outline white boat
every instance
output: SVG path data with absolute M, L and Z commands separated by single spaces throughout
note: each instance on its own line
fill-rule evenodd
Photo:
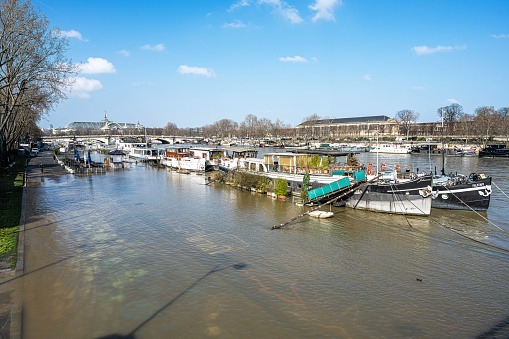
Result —
M 176 146 L 177 147 L 167 147 L 165 150 L 165 154 L 161 160 L 161 164 L 168 167 L 181 170 L 185 170 L 197 172 L 204 172 L 213 169 L 213 167 L 208 159 L 210 155 L 207 150 L 203 152 L 194 151 L 192 152 L 189 147 L 184 146 L 180 147 Z
M 138 161 L 156 161 L 161 159 L 162 157 L 162 152 L 160 149 L 149 147 L 134 147 L 136 148 L 131 148 L 129 155 L 131 157 L 137 160 Z
M 221 159 L 223 155 L 223 150 L 221 149 L 209 147 L 196 147 L 190 149 L 190 156 L 195 158 L 206 159 L 205 167 L 205 171 L 213 170 L 218 168 L 221 162 Z
M 318 218 L 328 218 L 332 217 L 334 213 L 332 212 L 320 211 L 316 210 L 318 211 L 313 211 L 309 213 L 310 216 Z
M 224 153 L 225 157 L 221 161 L 219 168 L 223 170 L 231 170 L 240 167 L 240 168 L 245 167 L 245 163 L 247 159 L 254 159 L 257 155 L 257 151 L 253 149 L 247 148 L 240 148 L 234 147 L 236 148 L 225 148 Z
M 373 146 L 370 150 L 370 152 L 375 153 L 384 153 L 403 154 L 410 154 L 411 150 L 411 149 L 410 145 L 398 144 L 379 144 L 381 145 Z

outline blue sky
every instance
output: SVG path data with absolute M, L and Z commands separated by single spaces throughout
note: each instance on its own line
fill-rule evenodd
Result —
M 313 113 L 328 117 L 348 117 L 374 115 L 394 116 L 398 110 L 411 109 L 420 113 L 420 121 L 435 121 L 438 107 L 459 102 L 467 113 L 473 113 L 476 107 L 486 105 L 497 108 L 509 106 L 509 1 L 445 1 L 290 0 L 174 1 L 94 1 L 33 0 L 47 16 L 53 26 L 58 26 L 70 40 L 69 57 L 76 63 L 82 63 L 82 70 L 67 101 L 63 102 L 40 123 L 40 127 L 63 127 L 73 121 L 99 121 L 108 111 L 108 119 L 120 122 L 139 122 L 146 126 L 163 126 L 172 121 L 180 127 L 199 127 L 226 117 L 241 122 L 247 114 L 281 120 L 294 126 Z

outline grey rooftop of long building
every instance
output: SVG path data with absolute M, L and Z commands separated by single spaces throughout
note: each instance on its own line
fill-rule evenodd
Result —
M 303 122 L 296 127 L 308 126 L 315 125 L 326 125 L 337 124 L 360 123 L 365 123 L 386 122 L 394 119 L 384 115 L 379 115 L 377 116 L 351 117 L 352 118 L 336 118 L 328 119 L 312 120 Z

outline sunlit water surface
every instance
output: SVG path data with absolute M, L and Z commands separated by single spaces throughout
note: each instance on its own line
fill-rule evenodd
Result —
M 23 290 L 23 334 L 25 338 L 93 338 L 115 334 L 133 335 L 137 338 L 261 338 L 326 337 L 340 338 L 475 337 L 509 316 L 509 252 L 480 244 L 485 243 L 509 250 L 508 198 L 494 186 L 490 210 L 479 215 L 468 211 L 433 210 L 431 217 L 405 217 L 333 207 L 334 218 L 321 220 L 304 217 L 280 230 L 269 230 L 272 226 L 300 214 L 307 208 L 219 184 L 205 185 L 205 176 L 186 175 L 138 164 L 128 170 L 90 176 L 65 176 L 56 181 L 46 179 L 40 187 L 28 187 L 25 273 L 40 269 L 16 281 Z M 503 160 L 447 157 L 446 169 L 464 173 L 481 172 L 492 175 L 494 183 L 509 193 L 509 162 Z M 431 169 L 428 156 L 380 155 L 379 163 L 422 171 Z M 376 155 L 359 154 L 362 163 L 376 162 Z M 441 157 L 431 157 L 431 168 L 441 168 Z

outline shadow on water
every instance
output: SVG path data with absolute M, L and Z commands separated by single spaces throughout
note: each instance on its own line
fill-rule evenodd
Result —
M 493 327 L 488 330 L 477 336 L 476 335 L 476 339 L 500 338 L 509 338 L 509 317 L 507 317 L 507 318 L 494 325 Z
M 238 270 L 244 269 L 248 265 L 244 263 L 238 263 L 225 267 L 219 268 L 219 265 L 215 267 L 199 278 L 194 283 L 184 290 L 174 298 L 167 303 L 142 322 L 135 328 L 131 332 L 126 335 L 117 334 L 113 334 L 100 337 L 97 339 L 132 339 L 136 338 L 135 333 L 147 324 L 175 302 L 181 297 L 183 296 L 200 282 L 205 279 L 212 274 L 218 272 L 222 271 L 231 267 Z

